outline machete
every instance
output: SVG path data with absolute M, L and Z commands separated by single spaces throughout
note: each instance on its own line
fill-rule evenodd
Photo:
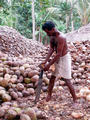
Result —
M 36 104 L 39 100 L 42 87 L 42 85 L 43 79 L 42 81 L 43 75 L 43 69 L 41 69 L 41 71 L 39 75 L 39 79 L 38 84 L 36 90 L 36 95 L 34 103 Z

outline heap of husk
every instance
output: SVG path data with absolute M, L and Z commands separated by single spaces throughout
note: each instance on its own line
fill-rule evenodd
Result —
M 24 41 L 27 39 L 21 36 L 18 32 L 14 31 L 10 28 L 10 30 L 7 34 L 4 34 L 6 29 L 6 32 L 8 28 L 9 29 L 8 27 L 2 27 L 1 30 L 2 30 L 0 34 L 1 35 L 0 39 L 5 46 L 0 46 L 0 95 L 0 116 L 1 120 L 15 120 L 13 119 L 28 120 L 47 119 L 47 115 L 45 114 L 36 107 L 29 107 L 33 105 L 28 101 L 34 101 L 35 97 L 35 89 L 36 89 L 39 78 L 40 69 L 38 66 L 44 59 L 47 54 L 48 48 L 44 47 L 43 45 L 39 44 L 35 41 Z M 78 94 L 77 93 L 78 98 L 82 98 L 81 97 L 85 98 L 85 100 L 90 101 L 90 86 L 89 88 L 90 80 L 90 75 L 89 77 L 90 69 L 90 65 L 89 61 L 90 57 L 90 49 L 89 51 L 90 46 L 90 42 L 88 39 L 87 41 L 73 42 L 68 42 L 69 49 L 71 53 L 72 59 L 72 83 L 75 84 L 81 84 L 85 83 L 85 85 L 87 85 L 82 88 L 80 88 Z M 47 89 L 52 70 L 51 69 L 47 72 L 44 72 L 43 81 L 42 93 L 47 91 Z M 54 89 L 56 91 L 57 89 L 62 90 L 64 89 L 60 86 L 60 84 L 57 79 L 56 83 L 57 83 Z M 26 98 L 30 99 L 29 100 L 22 103 L 22 100 Z M 24 51 L 25 47 L 27 49 L 25 53 L 23 55 L 21 51 Z M 13 47 L 15 43 L 17 45 L 16 46 L 14 51 L 12 46 L 11 48 L 11 44 Z M 9 46 L 10 44 L 10 48 L 6 51 L 7 46 Z M 21 45 L 21 49 L 17 50 L 18 46 L 20 47 Z M 11 42 L 15 40 L 19 42 Z M 6 43 L 4 43 L 4 40 L 6 40 Z M 18 35 L 20 36 L 18 38 L 17 34 Z M 12 37 L 13 35 L 13 39 L 11 39 Z M 18 53 L 16 56 L 16 52 Z M 27 43 L 27 48 L 26 46 Z M 30 50 L 29 52 L 27 51 Z
M 36 57 L 40 57 L 41 54 L 39 53 L 43 53 L 43 52 L 45 48 L 41 43 L 36 41 L 32 41 L 31 39 L 28 39 L 21 35 L 21 34 L 11 27 L 5 26 L 0 26 L 0 50 L 4 53 L 10 56 L 19 56 L 21 55 L 29 57 L 28 56 Z
M 18 101 L 22 101 L 21 100 L 27 97 L 31 97 L 29 98 L 33 100 L 35 99 L 35 91 L 39 77 L 39 70 L 40 70 L 38 66 L 35 65 L 37 64 L 33 64 L 32 59 L 28 58 L 24 58 L 20 56 L 21 57 L 14 57 L 14 60 L 13 57 L 9 57 L 1 52 L 0 53 L 0 105 L 0 117 L 7 120 L 12 120 L 17 117 L 18 117 L 22 120 L 24 119 L 27 120 L 37 120 L 35 119 L 43 113 L 38 110 L 38 108 L 37 107 L 36 111 L 32 108 L 27 107 L 27 106 L 26 103 L 18 104 L 17 100 Z M 28 109 L 28 112 L 26 112 L 27 110 L 25 110 L 26 108 Z M 38 112 L 39 111 L 39 115 L 38 114 L 37 116 Z M 31 115 L 28 115 L 29 114 Z

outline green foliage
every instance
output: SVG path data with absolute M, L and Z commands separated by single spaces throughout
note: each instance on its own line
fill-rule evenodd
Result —
M 26 1 L 22 2 L 21 6 L 17 6 L 16 13 L 18 15 L 17 18 L 17 22 L 16 26 L 15 26 L 18 31 L 23 35 L 28 38 L 29 38 L 33 37 L 31 36 L 32 32 L 32 17 L 31 10 L 31 6 L 30 2 L 24 2 Z
M 8 0 L 0 0 L 0 7 L 3 7 L 4 8 L 8 6 L 7 1 Z
M 77 2 L 76 6 L 78 15 L 79 15 L 81 22 L 82 25 L 85 25 L 90 22 L 90 0 L 81 0 Z
M 64 32 L 68 31 L 66 30 L 67 28 L 69 32 L 70 30 L 71 32 L 71 24 L 73 20 L 74 25 L 74 29 L 78 29 L 82 24 L 83 23 L 89 23 L 90 21 L 90 5 L 89 0 L 82 0 L 78 1 L 72 0 L 72 6 L 70 1 L 63 0 L 35 0 L 35 16 L 36 22 L 35 20 L 36 33 L 37 41 L 39 37 L 41 34 L 42 42 L 45 43 L 46 36 L 45 32 L 42 31 L 42 25 L 45 21 L 50 20 L 52 20 L 56 25 L 57 29 L 63 32 Z M 0 0 L 0 25 L 6 25 L 14 28 L 20 32 L 23 35 L 28 38 L 32 38 L 32 0 L 11 0 L 9 3 L 8 0 Z M 67 15 L 69 17 L 68 26 L 68 28 L 66 26 L 66 19 Z M 72 17 L 71 18 L 71 13 L 74 16 Z M 48 37 L 47 40 L 48 42 Z

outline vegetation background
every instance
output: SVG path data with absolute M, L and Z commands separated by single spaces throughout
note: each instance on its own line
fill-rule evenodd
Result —
M 45 21 L 50 20 L 52 20 L 56 25 L 57 29 L 65 33 L 76 30 L 76 29 L 89 23 L 90 21 L 90 1 L 88 0 L 0 0 L 0 25 L 3 26 L 7 26 L 15 28 L 18 31 L 23 35 L 28 38 L 35 40 L 35 39 L 39 41 L 45 43 L 43 44 L 48 43 L 48 39 L 45 35 L 45 34 L 42 30 L 42 25 Z

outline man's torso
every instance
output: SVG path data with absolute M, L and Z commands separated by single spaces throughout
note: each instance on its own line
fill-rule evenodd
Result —
M 54 52 L 55 50 L 57 54 L 57 50 L 58 48 L 56 47 L 60 46 L 59 45 L 57 45 L 61 43 L 63 46 L 63 47 L 62 51 L 58 51 L 61 52 L 62 52 L 62 56 L 61 57 L 67 54 L 68 50 L 66 39 L 62 34 L 58 35 L 57 37 L 55 36 L 50 37 L 50 42 L 51 46 L 54 50 Z M 60 41 L 60 42 L 59 43 L 59 41 Z

